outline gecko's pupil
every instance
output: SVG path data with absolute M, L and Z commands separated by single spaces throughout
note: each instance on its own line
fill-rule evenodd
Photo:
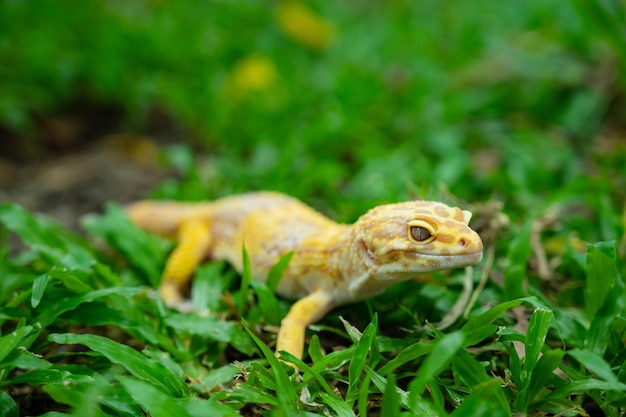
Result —
M 410 230 L 413 238 L 414 239 L 419 242 L 423 241 L 431 237 L 431 233 L 426 229 L 422 227 L 418 226 L 412 226 Z

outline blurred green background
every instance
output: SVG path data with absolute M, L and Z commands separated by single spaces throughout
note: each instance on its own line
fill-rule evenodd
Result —
M 625 8 L 621 1 L 549 0 L 519 2 L 473 1 L 373 1 L 347 2 L 251 1 L 83 0 L 79 1 L 7 0 L 0 3 L 0 120 L 4 142 L 19 141 L 31 147 L 45 147 L 45 131 L 40 127 L 47 116 L 90 108 L 113 110 L 115 124 L 104 114 L 89 121 L 109 132 L 149 133 L 189 144 L 204 158 L 199 168 L 191 167 L 189 148 L 169 150 L 170 161 L 186 172 L 190 187 L 163 186 L 158 196 L 197 199 L 261 188 L 278 189 L 331 208 L 341 217 L 354 218 L 351 209 L 341 209 L 343 201 L 366 207 L 379 202 L 416 197 L 437 198 L 439 184 L 445 184 L 453 194 L 467 201 L 499 199 L 513 212 L 523 213 L 570 194 L 593 201 L 600 192 L 617 203 L 624 199 L 626 154 L 624 100 L 626 67 Z

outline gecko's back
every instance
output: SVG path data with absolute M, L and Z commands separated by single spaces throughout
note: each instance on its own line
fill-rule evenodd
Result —
M 250 255 L 255 279 L 265 279 L 267 273 L 279 258 L 285 254 L 299 249 L 303 240 L 312 235 L 318 236 L 341 230 L 345 227 L 337 224 L 296 199 L 283 194 L 272 192 L 255 192 L 227 197 L 208 203 L 183 203 L 166 201 L 160 202 L 139 202 L 127 208 L 128 215 L 135 224 L 149 231 L 168 237 L 176 237 L 180 225 L 191 219 L 207 223 L 210 233 L 210 244 L 206 257 L 228 260 L 238 271 L 242 269 L 242 248 L 244 244 Z
M 269 192 L 256 192 L 216 200 L 212 207 L 211 237 L 213 241 L 210 256 L 217 259 L 226 259 L 233 263 L 236 269 L 242 270 L 241 251 L 244 244 L 249 253 L 256 279 L 265 279 L 267 273 L 280 257 L 289 252 L 296 251 L 300 248 L 303 241 L 312 234 L 326 233 L 340 226 L 294 198 L 281 194 Z
M 253 211 L 260 210 L 265 211 L 288 206 L 294 203 L 300 203 L 295 199 L 278 193 L 268 192 L 256 192 L 227 197 L 210 202 L 150 201 L 141 201 L 130 205 L 125 209 L 132 222 L 144 229 L 156 234 L 166 237 L 176 237 L 177 232 L 180 225 L 190 218 L 203 219 L 211 223 L 215 217 L 219 217 L 219 224 L 223 221 L 232 227 L 238 224 Z

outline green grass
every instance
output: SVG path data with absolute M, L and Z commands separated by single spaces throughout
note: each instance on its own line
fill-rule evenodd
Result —
M 340 349 L 323 352 L 318 338 L 327 338 L 327 331 L 313 337 L 309 350 L 311 363 L 286 357 L 302 369 L 302 376 L 295 375 L 292 368 L 276 359 L 270 346 L 274 337 L 262 328 L 276 324 L 287 304 L 276 298 L 266 284 L 238 280 L 221 262 L 201 267 L 191 293 L 196 313 L 182 314 L 165 309 L 152 293 L 146 257 L 161 265 L 168 245 L 130 225 L 115 205 L 97 219 L 86 221 L 91 231 L 107 239 L 119 252 L 128 253 L 122 266 L 51 222 L 36 218 L 14 204 L 0 206 L 0 223 L 23 239 L 28 249 L 8 258 L 5 250 L 1 281 L 3 335 L 0 341 L 1 408 L 7 416 L 18 416 L 19 395 L 12 399 L 22 385 L 38 387 L 56 403 L 69 406 L 74 415 L 203 415 L 236 415 L 239 410 L 253 415 L 261 409 L 272 410 L 272 415 L 319 415 L 329 412 L 342 416 L 365 415 L 379 409 L 386 415 L 510 415 L 514 413 L 577 414 L 594 403 L 608 415 L 619 415 L 625 406 L 626 390 L 622 369 L 626 355 L 624 344 L 624 284 L 618 269 L 614 241 L 590 244 L 585 265 L 587 308 L 574 311 L 541 298 L 531 296 L 498 303 L 486 300 L 475 307 L 470 316 L 444 333 L 434 329 L 406 325 L 414 310 L 409 304 L 404 312 L 379 320 L 373 312 L 370 323 L 357 317 L 357 327 L 344 320 L 345 332 L 337 328 Z M 510 312 L 522 306 L 528 316 L 525 333 L 513 328 Z M 383 311 L 395 302 L 383 296 L 368 303 L 373 311 Z M 415 294 L 414 305 L 429 294 L 419 294 L 418 283 L 400 285 Z M 383 335 L 398 327 L 407 328 L 405 335 L 393 337 Z M 521 358 L 513 343 L 524 345 L 525 358 Z M 518 240 L 512 240 L 510 252 L 517 253 Z M 449 290 L 458 295 L 459 289 L 454 286 Z M 334 312 L 328 322 L 337 320 Z
M 63 2 L 53 9 L 44 0 L 0 2 L 0 126 L 35 146 L 45 142 L 38 121 L 71 110 L 76 99 L 113 105 L 124 112 L 125 132 L 150 132 L 153 113 L 166 114 L 188 142 L 164 149 L 162 158 L 179 172 L 150 192 L 151 197 L 202 200 L 254 189 L 275 189 L 297 196 L 338 221 L 352 221 L 376 204 L 419 197 L 445 201 L 474 211 L 472 223 L 485 239 L 485 260 L 471 271 L 476 294 L 465 315 L 443 330 L 433 326 L 449 312 L 463 291 L 464 270 L 430 274 L 423 280 L 396 285 L 377 298 L 336 310 L 308 329 L 305 361 L 285 356 L 302 370 L 299 374 L 273 355 L 276 329 L 291 303 L 273 295 L 287 258 L 280 261 L 266 284 L 251 281 L 249 268 L 240 276 L 224 262 L 206 263 L 198 269 L 191 290 L 192 314 L 168 310 L 154 294 L 172 244 L 133 227 L 115 202 L 84 219 L 81 237 L 10 202 L 0 206 L 0 415 L 153 416 L 273 415 L 401 416 L 622 415 L 626 412 L 626 283 L 626 206 L 626 126 L 623 119 L 626 67 L 624 6 L 609 1 L 449 2 L 307 2 L 314 23 L 306 38 L 281 26 L 281 16 L 297 11 L 250 0 L 230 2 Z

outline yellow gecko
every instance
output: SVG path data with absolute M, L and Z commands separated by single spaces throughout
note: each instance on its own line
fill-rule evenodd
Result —
M 289 352 L 298 358 L 302 358 L 306 326 L 318 320 L 334 307 L 376 296 L 393 284 L 411 279 L 420 273 L 474 265 L 482 259 L 482 240 L 468 225 L 472 213 L 437 202 L 413 201 L 378 206 L 370 210 L 351 225 L 336 223 L 294 198 L 275 192 L 254 192 L 236 195 L 205 203 L 140 201 L 128 207 L 127 212 L 131 221 L 150 232 L 177 239 L 178 245 L 167 260 L 159 293 L 167 305 L 174 306 L 182 302 L 181 293 L 202 260 L 206 258 L 228 260 L 240 273 L 242 269 L 242 247 L 244 243 L 250 257 L 253 280 L 265 280 L 270 269 L 280 257 L 290 252 L 294 253 L 276 291 L 282 297 L 297 300 L 282 321 L 277 340 L 276 350 Z

